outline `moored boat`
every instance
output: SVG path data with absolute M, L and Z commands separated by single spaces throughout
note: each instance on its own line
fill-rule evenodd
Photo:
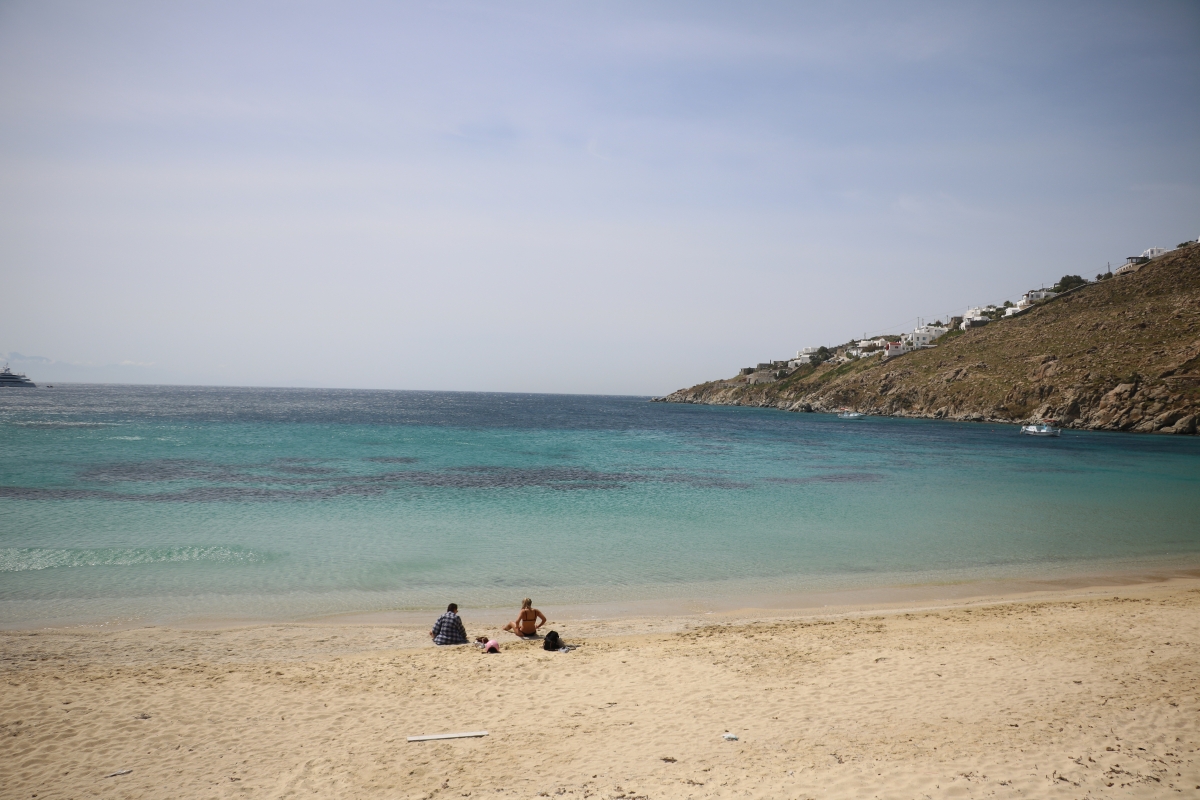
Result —
M 1050 437 L 1058 437 L 1061 433 L 1061 429 L 1053 426 L 1044 420 L 1044 422 L 1025 425 L 1021 425 L 1021 433 L 1026 435 Z
M 858 419 L 863 417 L 865 415 L 860 412 L 848 409 L 842 409 L 838 414 L 838 419 Z

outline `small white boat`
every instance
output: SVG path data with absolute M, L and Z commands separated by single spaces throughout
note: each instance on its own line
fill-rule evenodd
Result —
M 842 410 L 838 415 L 838 419 L 857 419 L 862 418 L 865 414 L 851 410 Z
M 1021 426 L 1021 433 L 1027 435 L 1056 437 L 1060 436 L 1061 430 L 1045 422 L 1026 425 Z

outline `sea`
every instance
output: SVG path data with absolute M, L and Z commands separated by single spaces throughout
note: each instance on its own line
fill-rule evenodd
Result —
M 737 597 L 1022 579 L 1200 566 L 1200 438 L 1067 431 L 1057 439 L 1020 436 L 1016 426 L 873 417 L 848 422 L 833 415 L 648 402 L 646 397 L 291 389 L 64 385 L 0 391 L 0 627 L 309 620 L 348 615 L 433 611 L 453 601 L 467 608 L 514 608 L 528 595 L 540 606 L 586 608 L 623 603 L 736 602 Z

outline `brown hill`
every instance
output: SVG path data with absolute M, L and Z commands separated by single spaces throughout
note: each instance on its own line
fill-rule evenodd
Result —
M 1020 315 L 980 328 L 943 335 L 935 349 L 919 350 L 881 362 L 878 356 L 844 364 L 803 367 L 775 383 L 749 385 L 744 377 L 706 383 L 668 395 L 661 401 L 774 407 L 795 411 L 828 411 L 847 406 L 871 414 L 984 421 L 1020 422 L 1050 418 L 1074 428 L 1170 433 L 1196 433 L 1200 399 L 1200 245 L 1192 244 L 1154 260 L 1135 273 L 1089 285 L 1052 299 Z

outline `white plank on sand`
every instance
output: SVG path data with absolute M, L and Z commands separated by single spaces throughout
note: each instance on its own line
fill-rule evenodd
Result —
M 488 731 L 475 731 L 473 732 L 451 733 L 415 736 L 406 737 L 408 742 L 413 742 L 437 740 L 465 738 L 482 737 L 488 735 Z

